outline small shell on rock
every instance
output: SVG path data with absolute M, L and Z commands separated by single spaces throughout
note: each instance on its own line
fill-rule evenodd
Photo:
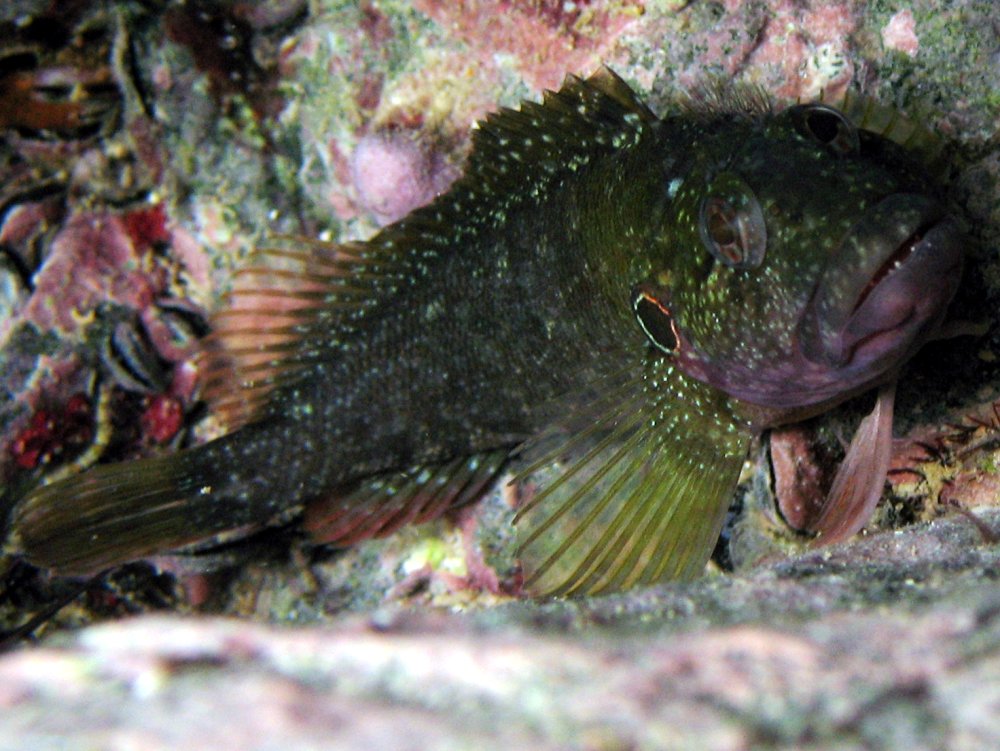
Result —
M 15 311 L 30 293 L 30 278 L 24 265 L 17 253 L 4 246 L 0 246 L 0 321 L 6 320 L 13 315 Z
M 170 376 L 168 364 L 161 358 L 152 344 L 144 327 L 138 320 L 117 322 L 101 351 L 101 361 L 106 370 L 118 385 L 129 391 L 147 394 L 155 394 L 163 392 L 169 384 Z
M 209 327 L 200 311 L 192 304 L 183 300 L 171 299 L 157 301 L 156 306 L 159 310 L 159 317 L 170 332 L 173 345 L 180 347 L 189 347 L 197 340 L 205 336 L 209 331 Z

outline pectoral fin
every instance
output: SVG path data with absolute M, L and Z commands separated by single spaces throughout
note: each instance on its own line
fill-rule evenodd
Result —
M 663 359 L 651 361 L 647 370 L 616 384 L 608 384 L 586 409 L 571 411 L 563 422 L 537 440 L 526 452 L 532 463 L 516 480 L 523 485 L 539 483 L 536 493 L 519 512 L 516 522 L 526 590 L 535 595 L 582 595 L 621 590 L 665 580 L 695 576 L 703 570 L 718 537 L 751 437 L 749 428 L 730 413 L 723 394 L 676 371 Z

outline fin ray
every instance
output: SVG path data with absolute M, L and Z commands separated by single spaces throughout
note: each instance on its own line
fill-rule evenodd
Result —
M 636 496 L 634 492 L 619 504 L 619 509 L 612 522 L 608 524 L 599 538 L 568 579 L 573 585 L 561 587 L 551 593 L 557 596 L 571 593 L 577 590 L 600 592 L 596 587 L 606 572 L 612 569 L 618 572 L 614 579 L 624 576 L 628 570 L 628 560 L 623 561 L 617 568 L 612 566 L 628 548 L 628 542 L 633 539 L 636 522 L 643 517 L 642 508 L 636 501 Z M 636 456 L 627 470 L 619 473 L 619 482 L 608 488 L 606 498 L 611 499 L 613 495 L 628 479 L 629 473 L 639 468 L 641 457 Z M 640 547 L 634 545 L 632 551 Z M 613 582 L 609 582 L 609 586 L 613 586 Z
M 882 494 L 891 458 L 893 410 L 895 387 L 894 382 L 880 388 L 874 409 L 862 421 L 850 443 L 847 453 L 837 472 L 820 514 L 811 531 L 817 532 L 816 545 L 832 544 L 845 540 L 861 530 L 870 518 Z
M 11 548 L 22 552 L 34 564 L 68 575 L 87 575 L 168 549 L 177 548 L 205 540 L 219 531 L 206 528 L 192 521 L 191 509 L 201 498 L 183 489 L 183 454 L 93 468 L 85 474 L 47 485 L 36 490 L 15 507 L 12 517 Z
M 915 117 L 909 117 L 895 107 L 878 101 L 872 97 L 853 90 L 848 90 L 839 96 L 829 97 L 821 94 L 820 100 L 839 109 L 858 127 L 875 133 L 900 145 L 916 155 L 932 173 L 937 173 L 945 167 L 944 154 L 946 142 L 926 124 Z
M 626 399 L 595 400 L 593 408 L 568 414 L 561 426 L 566 441 L 551 448 L 552 438 L 527 448 L 525 459 L 534 468 L 529 476 L 519 472 L 517 481 L 522 484 L 538 476 L 542 490 L 517 513 L 518 553 L 523 565 L 526 590 L 537 595 L 588 595 L 694 575 L 703 567 L 715 543 L 749 443 L 751 428 L 730 414 L 724 394 L 682 375 L 661 358 L 655 358 L 623 383 L 607 384 L 609 392 Z M 577 427 L 598 426 L 583 443 L 574 438 Z M 575 449 L 567 453 L 566 449 L 575 440 Z M 557 470 L 545 469 L 546 460 Z
M 406 524 L 426 522 L 438 517 L 449 510 L 474 500 L 496 479 L 508 460 L 509 450 L 503 449 L 469 457 L 460 457 L 438 465 L 412 468 L 402 472 L 383 474 L 368 478 L 341 489 L 325 499 L 307 505 L 303 526 L 315 542 L 347 546 L 368 538 L 386 536 Z

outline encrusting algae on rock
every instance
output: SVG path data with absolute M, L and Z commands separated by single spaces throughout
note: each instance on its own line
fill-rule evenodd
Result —
M 335 246 L 309 242 L 260 251 L 260 264 L 241 273 L 228 308 L 216 315 L 202 363 L 202 394 L 231 431 L 226 436 L 170 456 L 105 467 L 32 491 L 13 511 L 9 548 L 58 573 L 78 575 L 300 516 L 314 540 L 344 545 L 431 518 L 479 496 L 512 461 L 527 497 L 516 520 L 526 592 L 564 595 L 604 592 L 699 574 L 712 551 L 752 436 L 769 426 L 805 419 L 863 391 L 878 388 L 876 407 L 859 428 L 814 531 L 821 543 L 842 539 L 861 528 L 880 496 L 889 460 L 894 382 L 901 365 L 938 330 L 961 273 L 964 240 L 920 158 L 896 134 L 898 120 L 861 101 L 839 110 L 825 104 L 797 105 L 776 113 L 756 89 L 709 89 L 673 114 L 658 119 L 615 74 L 604 68 L 586 80 L 570 77 L 558 93 L 488 117 L 478 128 L 465 174 L 448 192 L 365 241 Z M 922 145 L 918 130 L 904 127 L 906 138 Z

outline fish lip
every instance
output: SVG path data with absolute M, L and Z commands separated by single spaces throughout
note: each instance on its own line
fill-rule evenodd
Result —
M 958 226 L 937 201 L 920 194 L 898 193 L 887 196 L 868 210 L 859 222 L 848 232 L 831 258 L 802 317 L 798 338 L 804 358 L 821 367 L 858 370 L 870 376 L 908 357 L 939 322 L 956 290 L 963 260 L 963 236 Z

